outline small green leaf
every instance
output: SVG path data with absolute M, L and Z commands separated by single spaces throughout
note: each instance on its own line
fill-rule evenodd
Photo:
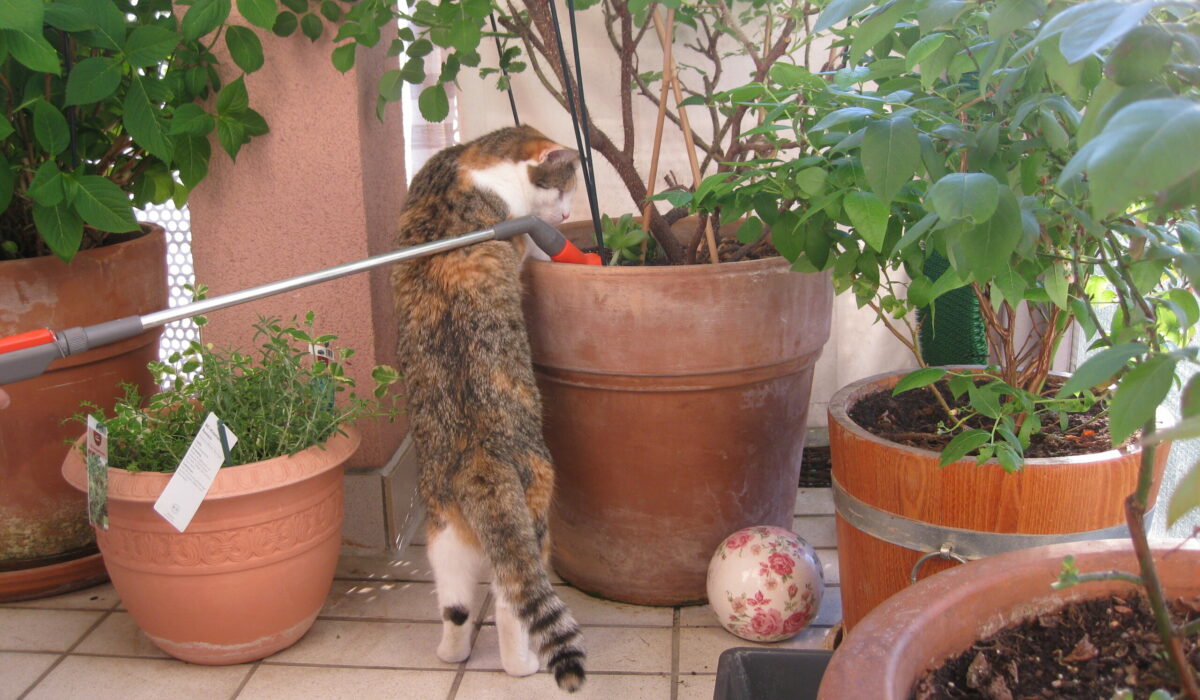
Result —
M 38 168 L 27 190 L 28 196 L 37 204 L 47 207 L 52 207 L 61 203 L 66 196 L 62 173 L 53 160 L 48 160 Z
M 827 171 L 819 167 L 811 167 L 802 170 L 795 175 L 795 183 L 798 189 L 809 197 L 815 197 L 823 193 L 825 189 L 825 185 L 828 175 Z
M 1062 265 L 1057 263 L 1052 263 L 1047 271 L 1043 280 L 1044 287 L 1052 303 L 1053 303 L 1061 309 L 1066 310 L 1068 297 L 1068 283 Z
M 843 199 L 843 206 L 852 224 L 862 239 L 877 252 L 881 252 L 883 243 L 886 236 L 889 214 L 887 205 L 873 192 L 865 191 L 857 191 L 847 194 Z
M 11 202 L 14 192 L 15 178 L 15 174 L 7 159 L 0 155 L 0 211 L 6 210 Z
M 445 119 L 449 113 L 449 101 L 443 85 L 438 84 L 427 87 L 420 94 L 418 98 L 418 106 L 423 117 L 430 122 L 439 122 Z
M 236 4 L 239 14 L 251 24 L 266 30 L 273 29 L 276 19 L 277 3 L 273 0 L 237 0 Z
M 62 113 L 54 106 L 44 100 L 37 100 L 33 106 L 33 113 L 34 135 L 39 146 L 51 155 L 57 155 L 66 149 L 70 141 L 70 134 L 66 120 Z
M 940 456 L 940 466 L 946 466 L 962 459 L 990 441 L 991 437 L 987 431 L 976 429 L 972 429 L 955 436 L 944 448 Z
M 211 149 L 208 139 L 200 136 L 190 135 L 181 135 L 174 138 L 175 150 L 175 158 L 173 164 L 178 169 L 180 177 L 185 187 L 192 189 L 208 174 L 208 164 L 211 157 Z
M 331 56 L 332 64 L 338 71 L 343 73 L 347 72 L 355 66 L 357 42 L 350 42 L 339 46 L 334 49 Z
M 1191 511 L 1200 506 L 1200 462 L 1196 462 L 1178 483 L 1169 503 L 1167 513 L 1167 523 L 1168 527 L 1172 526 Z
M 751 243 L 758 240 L 761 236 L 763 231 L 763 225 L 761 220 L 757 217 L 752 216 L 747 218 L 739 228 L 737 234 L 738 240 L 743 243 Z
M 245 85 L 244 78 L 240 77 L 222 87 L 217 98 L 217 115 L 229 115 L 246 111 L 249 106 L 248 92 Z
M 34 223 L 40 235 L 52 252 L 65 262 L 70 262 L 78 250 L 82 241 L 83 223 L 72 207 L 63 202 L 49 208 L 35 203 L 32 208 Z
M 289 36 L 295 31 L 298 26 L 298 19 L 296 15 L 288 11 L 281 11 L 276 18 L 271 31 L 278 36 L 283 37 Z
M 927 386 L 933 384 L 941 379 L 947 374 L 947 370 L 940 368 L 923 368 L 914 371 L 906 375 L 898 381 L 892 392 L 893 396 L 910 390 Z
M 217 127 L 218 143 L 234 161 L 241 148 L 248 140 L 244 126 L 236 119 L 230 116 L 220 116 L 217 121 Z
M 115 93 L 121 82 L 121 71 L 120 64 L 112 58 L 102 56 L 84 59 L 72 68 L 67 81 L 64 104 L 69 105 L 80 105 L 93 103 L 106 99 Z
M 915 126 L 909 119 L 902 117 L 886 120 L 873 121 L 867 125 L 860 154 L 865 175 L 871 188 L 885 204 L 890 203 L 904 184 L 911 180 L 921 162 L 920 144 Z
M 323 24 L 318 16 L 311 13 L 307 13 L 300 18 L 300 27 L 303 34 L 313 42 L 320 38 L 323 30 Z
M 14 29 L 0 29 L 0 43 L 4 44 L 13 58 L 31 70 L 57 75 L 61 74 L 61 67 L 58 53 L 54 48 L 42 35 L 41 31 L 36 32 Z
M 999 202 L 1000 184 L 992 175 L 985 173 L 949 173 L 933 184 L 926 197 L 927 205 L 941 218 L 948 221 L 966 220 L 974 224 L 978 224 L 990 218 L 995 211 Z
M 40 0 L 0 0 L 0 28 L 21 30 L 32 33 L 40 33 L 42 28 L 45 4 Z
M 336 23 L 340 21 L 342 17 L 342 13 L 341 9 L 336 3 L 331 0 L 323 0 L 320 7 L 321 14 L 331 23 Z
M 1046 9 L 1045 0 L 1006 0 L 997 3 L 988 18 L 988 26 L 989 34 L 992 39 L 1000 39 L 1040 18 Z
M 1121 381 L 1110 404 L 1110 417 L 1109 426 L 1113 447 L 1119 446 L 1136 431 L 1153 418 L 1158 407 L 1166 397 L 1172 385 L 1175 375 L 1176 358 L 1159 354 L 1132 368 Z
M 145 25 L 136 28 L 130 33 L 123 47 L 123 51 L 129 64 L 135 67 L 142 68 L 155 65 L 167 59 L 176 49 L 179 43 L 179 38 L 176 33 L 158 25 Z
M 231 25 L 226 29 L 225 38 L 230 55 L 239 68 L 248 73 L 255 72 L 263 66 L 264 62 L 263 48 L 260 40 L 253 30 L 239 25 Z
M 133 213 L 132 204 L 127 194 L 111 181 L 98 175 L 83 175 L 78 178 L 73 204 L 76 210 L 86 223 L 99 230 L 117 233 L 134 231 L 139 228 Z
M 175 111 L 173 116 L 169 122 L 168 132 L 171 136 L 188 135 L 204 137 L 214 129 L 214 119 L 197 103 L 187 103 L 179 106 Z
M 1107 385 L 1131 360 L 1148 352 L 1148 347 L 1141 343 L 1128 343 L 1101 350 L 1084 361 L 1072 374 L 1056 394 L 1056 398 L 1063 398 L 1089 388 Z
M 231 0 L 197 0 L 184 14 L 181 24 L 181 31 L 186 40 L 193 41 L 214 31 L 226 21 L 232 8 Z
M 833 0 L 820 14 L 813 28 L 814 33 L 823 31 L 844 20 L 849 18 L 873 4 L 874 0 Z
M 981 283 L 987 283 L 1003 270 L 1010 266 L 1010 259 L 1022 237 L 1022 230 L 1020 206 L 1010 188 L 1004 187 L 1000 189 L 997 210 L 987 220 L 964 233 L 960 240 L 972 279 Z
M 159 106 L 157 101 L 152 101 L 147 92 L 146 78 L 134 75 L 124 101 L 124 125 L 134 140 L 149 152 L 165 162 L 171 162 L 173 147 L 167 135 L 167 124 L 159 115 Z

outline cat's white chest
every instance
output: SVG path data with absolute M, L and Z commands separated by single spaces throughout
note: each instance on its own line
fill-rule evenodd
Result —
M 506 204 L 510 218 L 515 218 L 533 213 L 530 198 L 530 189 L 532 185 L 529 181 L 528 168 L 529 164 L 524 162 L 501 162 L 486 168 L 469 171 L 475 186 L 479 189 L 496 195 Z

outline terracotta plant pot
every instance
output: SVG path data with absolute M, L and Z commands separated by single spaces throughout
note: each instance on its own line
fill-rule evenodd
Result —
M 192 663 L 214 665 L 235 664 L 263 658 L 294 643 L 311 627 L 330 590 L 339 552 L 343 507 L 342 465 L 361 443 L 358 431 L 348 430 L 348 436 L 335 436 L 325 443 L 294 455 L 222 469 L 185 533 L 180 533 L 152 508 L 171 475 L 108 469 L 110 529 L 97 531 L 97 540 L 114 587 L 137 624 L 158 647 L 172 656 Z M 87 490 L 86 467 L 78 449 L 71 449 L 62 467 L 63 476 L 77 489 Z
M 544 404 L 545 435 L 558 472 L 551 521 L 554 566 L 558 574 L 580 589 L 606 598 L 633 603 L 671 605 L 705 600 L 707 564 L 722 539 L 745 526 L 764 525 L 791 528 L 814 364 L 829 334 L 832 288 L 827 274 L 795 274 L 784 259 L 671 267 L 592 267 L 533 262 L 527 265 L 526 311 L 535 368 Z
M 844 623 L 851 630 L 868 611 L 908 586 L 917 561 L 946 544 L 955 554 L 970 558 L 1061 541 L 1124 537 L 1124 498 L 1135 490 L 1141 452 L 1110 451 L 1069 457 L 1029 459 L 1021 471 L 1009 475 L 996 461 L 980 466 L 971 458 L 941 468 L 937 452 L 900 445 L 873 435 L 849 419 L 848 411 L 859 399 L 878 390 L 892 388 L 905 372 L 867 377 L 840 390 L 829 403 L 829 429 Z M 925 575 L 954 566 L 952 560 L 932 553 L 918 572 Z M 1170 448 L 1157 450 L 1156 469 L 1160 479 Z
M 1135 573 L 1139 570 L 1129 540 L 1103 540 L 1052 545 L 991 556 L 930 577 L 896 595 L 869 613 L 841 643 L 824 674 L 818 697 L 824 700 L 904 700 L 922 674 L 1009 624 L 1052 611 L 1069 602 L 1135 589 L 1130 583 L 1110 581 L 1083 584 L 1052 592 L 1049 584 L 1058 578 L 1064 556 L 1073 555 L 1081 571 L 1121 570 Z M 1169 598 L 1200 596 L 1200 543 L 1166 544 L 1155 548 L 1160 576 Z
M 80 411 L 80 403 L 87 399 L 110 411 L 124 381 L 139 384 L 144 395 L 155 390 L 146 363 L 158 359 L 159 328 L 131 339 L 54 362 L 44 375 L 4 386 L 12 398 L 12 408 L 0 412 L 0 558 L 0 601 L 20 600 L 65 592 L 101 581 L 105 575 L 87 519 L 85 500 L 63 481 L 59 471 L 67 441 L 79 434 L 79 424 L 61 422 Z M 156 311 L 167 306 L 165 237 L 162 227 L 144 224 L 149 233 L 124 242 L 80 252 L 69 265 L 54 256 L 0 262 L 0 337 L 45 327 L 58 330 Z

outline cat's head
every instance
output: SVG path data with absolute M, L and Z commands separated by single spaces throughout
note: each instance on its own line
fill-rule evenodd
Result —
M 555 226 L 568 218 L 577 181 L 578 153 L 549 139 L 532 127 L 521 126 L 501 129 L 468 144 L 462 160 L 476 187 L 494 193 L 508 206 L 510 218 L 528 215 L 534 215 Z

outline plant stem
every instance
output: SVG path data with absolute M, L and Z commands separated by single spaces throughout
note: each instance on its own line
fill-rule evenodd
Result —
M 1125 506 L 1127 523 L 1141 572 L 1141 576 L 1160 636 L 1185 695 L 1191 700 L 1200 700 L 1200 687 L 1183 651 L 1181 640 L 1172 626 L 1164 594 L 1152 552 L 1149 546 L 1144 524 L 1144 517 L 1148 506 L 1149 496 L 1154 480 L 1156 445 L 1143 447 L 1136 491 L 1127 498 Z M 1143 428 L 1143 435 L 1153 434 L 1156 423 L 1152 417 Z

